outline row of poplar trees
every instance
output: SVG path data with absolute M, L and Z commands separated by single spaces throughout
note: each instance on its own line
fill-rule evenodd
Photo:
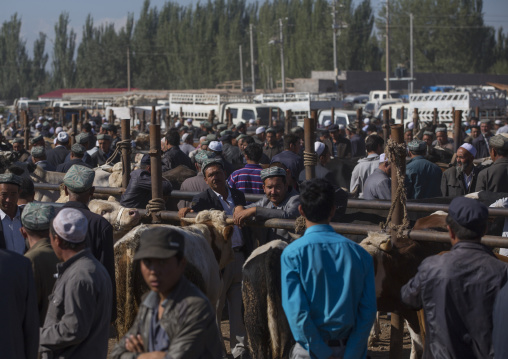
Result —
M 127 88 L 127 63 L 130 58 L 131 86 L 140 89 L 189 89 L 212 88 L 225 81 L 240 79 L 240 66 L 242 67 L 246 85 L 251 81 L 250 33 L 251 25 L 253 34 L 256 82 L 257 89 L 273 88 L 281 75 L 280 40 L 280 18 L 282 22 L 285 73 L 288 78 L 309 77 L 311 70 L 333 70 L 333 9 L 336 9 L 337 59 L 338 69 L 373 71 L 384 69 L 385 6 L 373 9 L 370 0 L 355 3 L 351 0 L 282 0 L 261 3 L 242 0 L 215 0 L 188 6 L 169 1 L 160 9 L 151 6 L 149 0 L 145 0 L 138 17 L 129 14 L 124 28 L 116 29 L 113 24 L 95 25 L 91 15 L 86 19 L 80 44 L 76 44 L 76 32 L 71 28 L 69 14 L 62 13 L 54 28 L 55 32 L 50 44 L 46 35 L 41 33 L 30 56 L 20 35 L 21 21 L 17 13 L 1 26 L 0 33 L 0 100 L 11 100 L 21 96 L 34 97 L 46 91 L 62 88 Z M 414 58 L 415 70 L 421 72 L 496 73 L 508 75 L 508 40 L 502 31 L 484 25 L 481 0 L 391 0 L 390 8 L 391 63 L 409 66 L 410 41 L 409 36 L 410 13 L 414 13 Z M 243 59 L 240 65 L 240 44 Z M 51 62 L 47 51 L 52 51 Z

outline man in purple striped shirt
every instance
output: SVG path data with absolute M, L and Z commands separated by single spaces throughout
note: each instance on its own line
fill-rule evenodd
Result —
M 261 145 L 254 143 L 247 146 L 244 151 L 244 155 L 247 164 L 242 168 L 232 173 L 228 179 L 228 183 L 231 188 L 237 189 L 245 193 L 254 194 L 264 194 L 263 185 L 263 181 L 261 180 L 260 173 L 262 168 L 259 162 L 263 153 L 263 150 Z

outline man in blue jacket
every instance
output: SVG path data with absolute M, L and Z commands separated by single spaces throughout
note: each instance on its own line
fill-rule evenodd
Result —
M 409 183 L 409 189 L 408 193 L 413 192 L 413 195 L 408 195 L 408 198 L 420 199 L 437 197 L 441 197 L 441 185 L 442 171 L 437 165 L 429 161 L 424 158 L 427 150 L 427 146 L 426 142 L 416 139 L 408 144 L 411 160 L 407 162 L 406 169 L 406 173 Z
M 282 304 L 296 343 L 290 354 L 290 359 L 323 358 L 366 358 L 368 337 L 376 314 L 376 296 L 375 291 L 373 259 L 362 247 L 335 232 L 329 223 L 335 212 L 334 197 L 334 187 L 324 179 L 315 179 L 303 183 L 301 188 L 299 212 L 306 220 L 306 232 L 302 237 L 287 246 L 281 255 L 281 276 Z

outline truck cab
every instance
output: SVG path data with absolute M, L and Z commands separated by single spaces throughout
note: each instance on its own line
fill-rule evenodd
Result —
M 354 111 L 334 110 L 334 124 L 347 126 L 352 123 L 356 120 L 356 112 Z M 318 117 L 318 122 L 319 126 L 324 127 L 324 123 L 328 120 L 331 120 L 331 110 L 320 110 Z
M 373 101 L 391 99 L 399 99 L 401 94 L 397 91 L 390 91 L 388 97 L 386 91 L 380 90 L 373 90 L 375 91 L 370 91 L 369 96 L 369 101 Z
M 255 120 L 260 117 L 260 125 L 265 127 L 269 125 L 270 107 L 272 110 L 272 119 L 277 119 L 278 115 L 278 111 L 280 111 L 280 119 L 283 123 L 284 119 L 284 114 L 280 108 L 272 106 L 254 104 L 244 103 L 231 103 L 225 105 L 223 111 L 221 111 L 222 116 L 221 119 L 222 122 L 227 122 L 226 111 L 229 110 L 232 116 L 233 120 L 233 124 L 237 125 L 240 121 L 247 122 L 252 119 Z

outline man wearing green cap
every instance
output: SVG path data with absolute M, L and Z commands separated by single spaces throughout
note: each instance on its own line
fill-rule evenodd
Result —
M 87 167 L 92 169 L 92 166 L 82 160 L 86 152 L 86 150 L 84 146 L 76 142 L 71 148 L 70 156 L 70 160 L 63 163 L 57 166 L 56 172 L 66 173 L 73 165 L 79 165 Z
M 96 142 L 95 137 L 90 133 L 91 134 L 84 132 L 81 133 L 75 137 L 75 141 L 76 141 L 74 145 L 78 144 L 82 145 L 85 149 L 85 151 L 81 159 L 81 160 L 89 166 L 86 166 L 92 168 L 94 167 L 94 163 L 89 153 L 89 145 L 92 141 Z M 71 157 L 72 147 L 71 148 L 71 152 L 69 152 L 64 161 L 64 163 L 71 161 Z
M 49 229 L 50 221 L 55 217 L 55 211 L 53 206 L 41 203 L 28 203 L 25 207 L 21 216 L 22 225 L 21 229 L 21 233 L 28 242 L 30 248 L 24 256 L 31 260 L 34 276 L 34 280 L 36 285 L 37 299 L 40 320 L 39 323 L 41 327 L 44 322 L 49 302 L 48 298 L 52 291 L 56 280 L 54 276 L 56 266 L 60 261 L 56 256 L 51 246 L 49 235 Z
M 32 148 L 31 152 L 32 158 L 31 156 L 32 160 L 33 163 L 46 171 L 55 171 L 56 169 L 53 165 L 48 162 L 47 159 L 45 148 L 41 146 L 37 146 Z
M 424 158 L 427 150 L 427 143 L 421 140 L 415 139 L 408 144 L 408 147 L 411 160 L 407 162 L 406 169 L 406 175 L 409 182 L 408 184 L 408 188 L 412 193 L 408 194 L 408 198 L 415 199 L 420 199 L 438 197 L 442 196 L 440 187 L 441 185 L 442 171 L 437 165 Z
M 158 227 L 149 229 L 142 233 L 140 237 L 140 245 L 134 256 L 134 260 L 139 262 L 142 276 L 150 290 L 141 304 L 135 321 L 128 333 L 121 339 L 113 350 L 110 357 L 114 359 L 155 358 L 174 358 L 217 359 L 222 358 L 222 351 L 218 328 L 216 324 L 212 306 L 204 294 L 185 278 L 184 273 L 187 261 L 184 255 L 185 240 L 182 234 L 176 229 Z

